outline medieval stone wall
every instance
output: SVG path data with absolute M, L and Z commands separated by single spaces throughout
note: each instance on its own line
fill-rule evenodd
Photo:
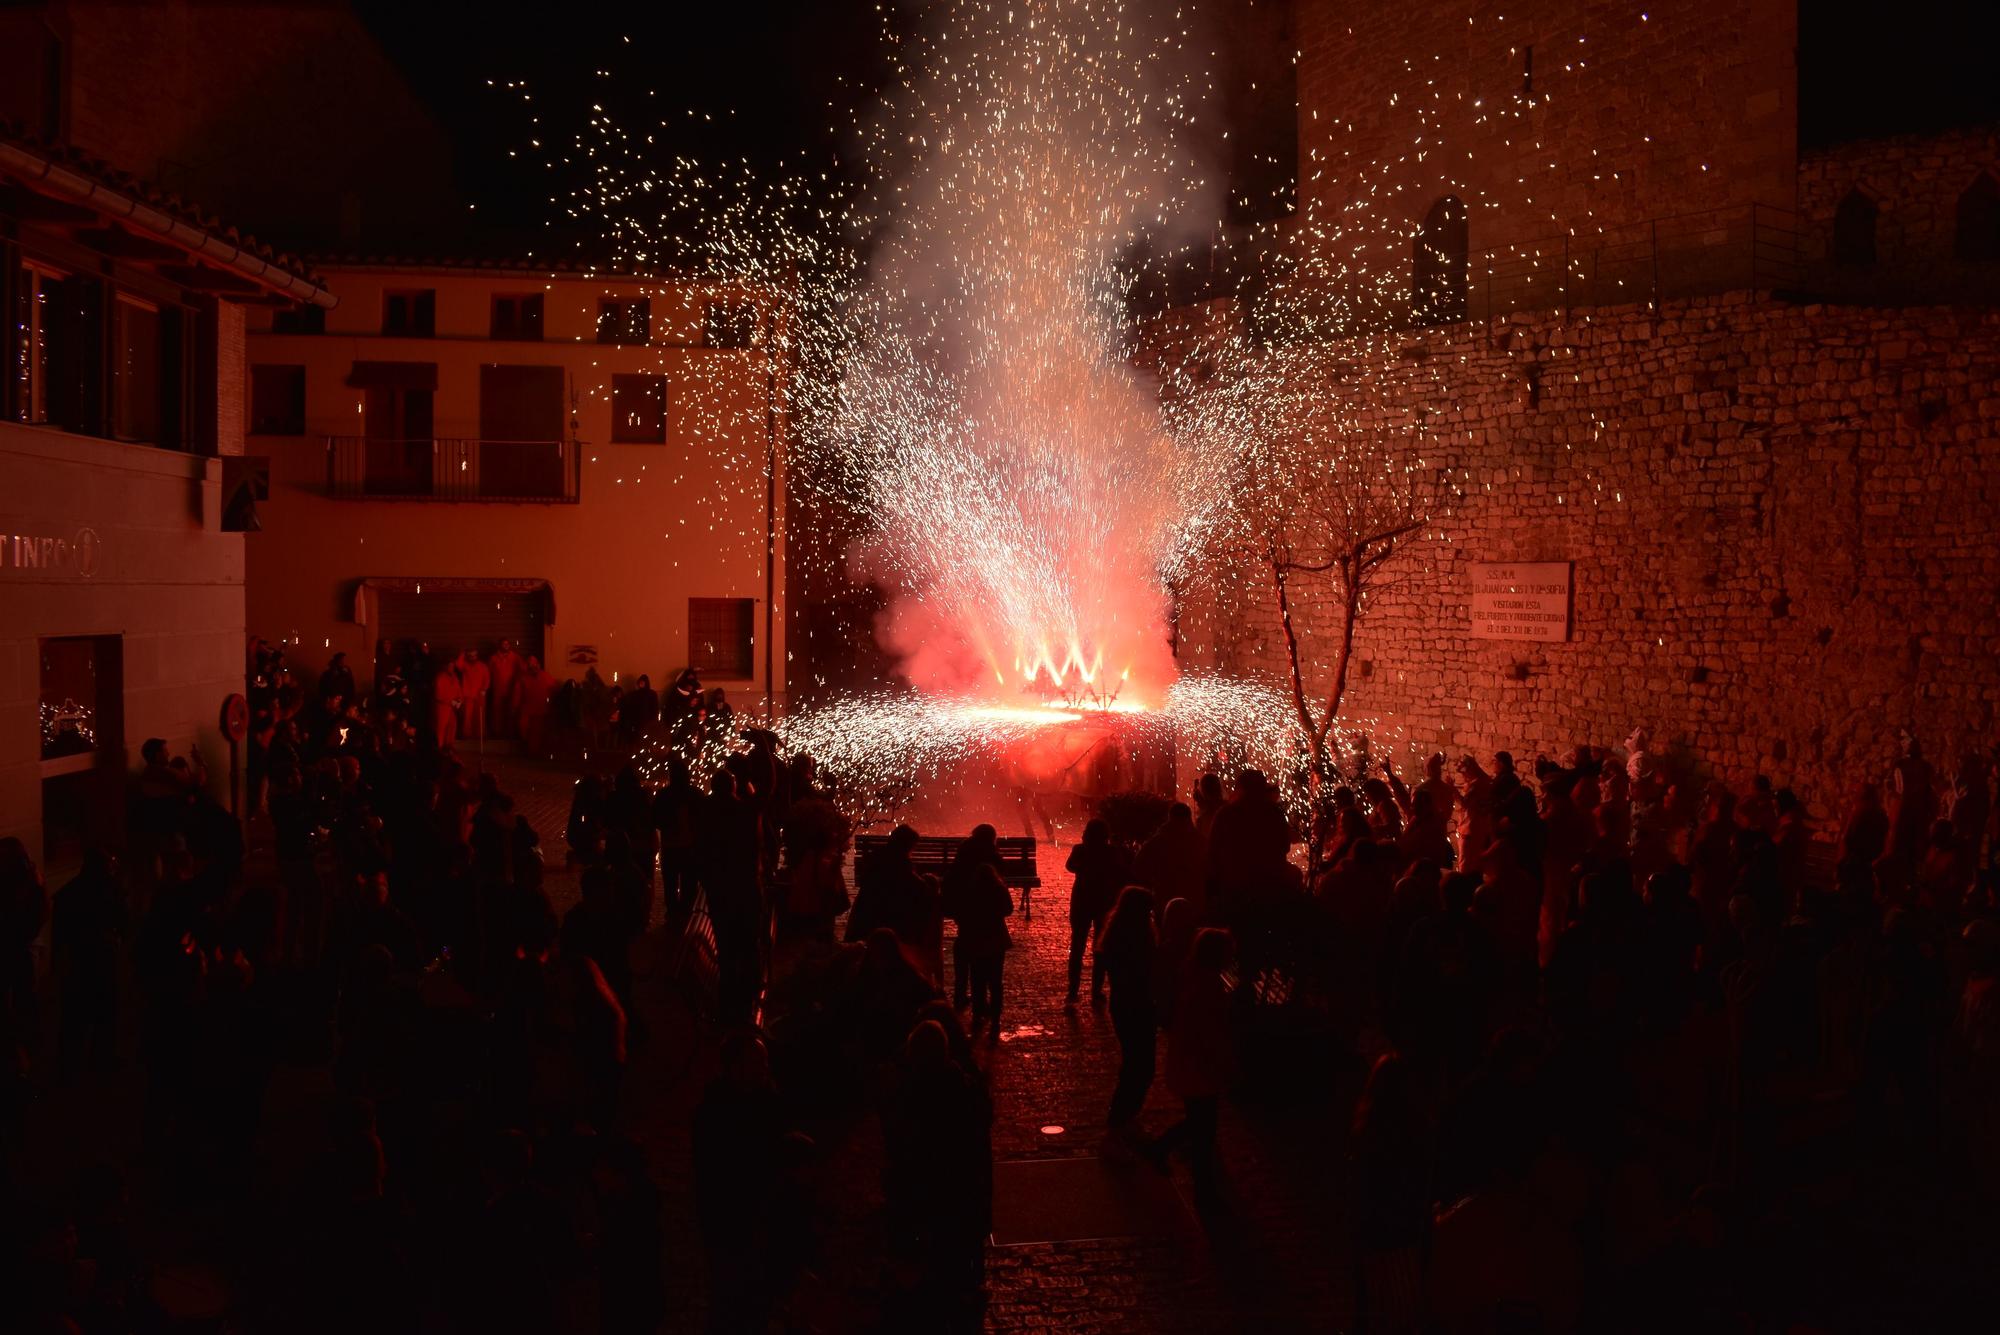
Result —
M 1841 807 L 1854 780 L 1881 776 L 1904 727 L 1948 764 L 1964 745 L 1995 740 L 2000 704 L 2000 311 L 1802 306 L 1742 293 L 1664 305 L 1528 315 L 1413 334 L 1383 356 L 1427 360 L 1437 374 L 1407 381 L 1419 402 L 1382 402 L 1382 416 L 1427 415 L 1426 452 L 1456 480 L 1429 536 L 1399 554 L 1361 620 L 1344 719 L 1410 759 L 1435 749 L 1559 753 L 1579 742 L 1616 745 L 1641 723 L 1691 767 L 1740 783 L 1757 770 L 1798 789 L 1821 816 Z M 1240 567 L 1188 601 L 1180 615 L 1181 660 L 1283 679 L 1284 650 L 1265 573 Z M 1560 644 L 1471 638 L 1470 565 L 1482 561 L 1574 561 L 1573 633 Z M 1324 690 L 1333 655 L 1334 606 L 1326 589 L 1306 590 L 1299 622 L 1314 690 Z
M 1580 237 L 1642 220 L 1757 203 L 1791 207 L 1796 169 L 1796 10 L 1791 0 L 1672 1 L 1640 6 L 1593 0 L 1541 0 L 1528 6 L 1483 0 L 1414 5 L 1373 0 L 1298 0 L 1295 11 L 1298 63 L 1301 214 L 1308 224 L 1355 226 L 1354 202 L 1413 224 L 1452 183 L 1463 183 L 1473 254 L 1566 233 Z
M 1852 300 L 1908 302 L 1918 295 L 1938 301 L 2000 300 L 2000 262 L 1969 262 L 1958 255 L 1960 200 L 1983 176 L 2000 182 L 2000 128 L 1985 127 L 1857 141 L 1803 155 L 1799 161 L 1798 198 L 1802 252 L 1813 292 Z M 1874 207 L 1873 258 L 1869 263 L 1842 262 L 1835 244 L 1836 219 L 1843 201 L 1855 195 Z

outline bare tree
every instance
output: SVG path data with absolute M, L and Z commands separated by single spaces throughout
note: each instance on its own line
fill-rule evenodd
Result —
M 1196 514 L 1208 556 L 1225 567 L 1261 569 L 1277 615 L 1299 733 L 1321 778 L 1333 774 L 1335 733 L 1349 686 L 1358 626 L 1373 603 L 1407 563 L 1399 560 L 1424 536 L 1446 494 L 1424 414 L 1409 409 L 1411 380 L 1435 381 L 1431 368 L 1369 356 L 1344 361 L 1333 344 L 1263 349 L 1233 343 L 1180 405 L 1177 426 L 1211 498 Z M 1322 606 L 1337 629 L 1330 662 L 1313 661 L 1302 646 L 1301 621 Z

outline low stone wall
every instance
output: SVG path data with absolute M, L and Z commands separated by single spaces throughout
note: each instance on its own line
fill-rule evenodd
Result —
M 1560 753 L 1580 741 L 1615 745 L 1640 723 L 1691 766 L 1739 783 L 1758 770 L 1798 789 L 1820 816 L 1839 811 L 1854 780 L 1882 776 L 1905 727 L 1947 768 L 1964 745 L 1994 740 L 2000 690 L 2000 311 L 1804 306 L 1738 293 L 1666 306 L 1527 316 L 1412 335 L 1400 352 L 1443 368 L 1418 403 L 1383 403 L 1384 416 L 1429 410 L 1437 459 L 1459 478 L 1462 494 L 1438 517 L 1441 536 L 1400 553 L 1360 625 L 1345 716 L 1409 756 L 1439 748 Z M 1566 643 L 1517 642 L 1471 638 L 1470 565 L 1482 561 L 1574 561 L 1574 627 Z M 1264 572 L 1241 569 L 1182 608 L 1182 662 L 1279 676 L 1285 654 Z M 1337 634 L 1332 602 L 1319 590 L 1298 618 L 1316 689 L 1324 686 Z

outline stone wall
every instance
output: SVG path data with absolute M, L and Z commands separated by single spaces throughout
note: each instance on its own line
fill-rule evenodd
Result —
M 1385 356 L 1427 360 L 1435 374 L 1405 381 L 1423 401 L 1382 403 L 1381 418 L 1428 413 L 1431 452 L 1463 493 L 1437 510 L 1438 533 L 1401 554 L 1361 621 L 1345 717 L 1410 758 L 1438 748 L 1558 753 L 1579 742 L 1616 745 L 1639 723 L 1693 765 L 1739 783 L 1758 770 L 1797 788 L 1821 816 L 1841 806 L 1854 779 L 1882 775 L 1901 728 L 1912 728 L 1936 757 L 1995 740 L 2000 701 L 2000 311 L 1802 306 L 1741 293 L 1665 306 L 1515 317 L 1413 334 Z M 1563 644 L 1474 640 L 1469 635 L 1469 563 L 1498 560 L 1575 562 L 1573 636 Z M 1181 611 L 1182 662 L 1281 677 L 1285 653 L 1263 573 L 1235 569 Z M 1300 623 L 1315 689 L 1323 689 L 1332 656 L 1332 604 L 1309 593 Z
M 1527 6 L 1482 0 L 1421 4 L 1344 0 L 1297 0 L 1300 204 L 1306 225 L 1356 226 L 1353 202 L 1413 223 L 1445 192 L 1459 193 L 1470 207 L 1472 252 L 1568 233 L 1580 236 L 1646 219 L 1760 203 L 1790 207 L 1796 167 L 1796 9 L 1791 0 L 1728 0 L 1636 6 L 1592 0 L 1541 0 Z
M 1971 294 L 1986 300 L 2000 299 L 2000 263 L 1962 263 L 1955 254 L 1959 199 L 1983 174 L 2000 181 L 2000 129 L 1990 127 L 1857 141 L 1801 156 L 1797 192 L 1802 256 L 1809 266 L 1813 291 L 1846 299 L 1910 301 L 1917 293 L 1937 300 L 1962 302 Z M 1838 264 L 1833 243 L 1836 213 L 1849 193 L 1857 193 L 1875 207 L 1875 259 L 1871 265 Z

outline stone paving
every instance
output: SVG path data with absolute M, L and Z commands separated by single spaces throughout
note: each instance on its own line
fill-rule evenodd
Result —
M 1341 1208 L 1345 1127 L 1353 1089 L 1351 1073 L 1318 1099 L 1261 1102 L 1248 1092 L 1225 1106 L 1221 1143 L 1228 1177 L 1228 1210 L 1203 1224 L 1187 1204 L 1186 1168 L 1175 1167 L 1175 1217 L 1145 1234 L 989 1247 L 988 1330 L 1077 1332 L 1336 1331 L 1350 1325 L 1352 1286 Z M 1068 880 L 1061 867 L 1067 847 L 1044 843 L 1032 921 L 1016 917 L 1005 978 L 1006 1012 L 999 1041 L 978 1040 L 996 1106 L 992 1141 L 1003 1192 L 1008 1161 L 1098 1156 L 1119 1055 L 1107 1012 L 1087 1006 L 1065 1013 Z M 683 1312 L 700 1303 L 699 1245 L 692 1218 L 688 1121 L 711 1066 L 714 1036 L 665 999 L 665 980 L 654 973 L 650 993 L 661 1007 L 648 1042 L 634 1057 L 628 1106 L 631 1122 L 668 1197 L 670 1271 Z M 797 1309 L 815 1330 L 866 1329 L 872 1324 L 879 1267 L 879 1128 L 870 1116 L 829 1147 L 821 1194 L 823 1253 L 800 1294 Z M 562 834 L 573 774 L 519 762 L 502 762 L 503 784 L 545 837 L 550 892 L 562 910 L 575 878 L 563 871 Z M 1162 1079 L 1156 1081 L 1142 1120 L 1149 1132 L 1163 1129 L 1178 1113 Z M 1152 1172 L 1127 1156 L 1116 1167 L 1123 1172 Z M 655 932 L 649 957 L 663 944 Z

